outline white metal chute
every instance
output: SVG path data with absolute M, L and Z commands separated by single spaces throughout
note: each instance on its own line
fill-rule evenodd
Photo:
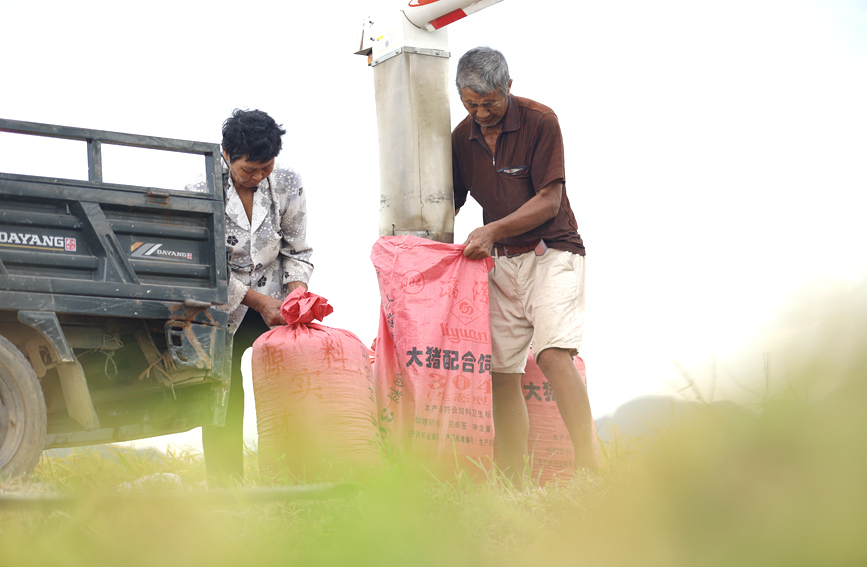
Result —
M 451 244 L 454 234 L 454 209 L 452 185 L 450 121 L 448 86 L 449 56 L 445 26 L 502 0 L 403 0 L 393 12 L 363 19 L 361 40 L 357 54 L 366 55 L 374 73 L 380 165 L 380 236 L 409 234 Z

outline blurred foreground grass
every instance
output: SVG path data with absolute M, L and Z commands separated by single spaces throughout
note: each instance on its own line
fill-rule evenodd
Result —
M 435 480 L 421 468 L 405 465 L 351 479 L 361 490 L 339 498 L 243 505 L 200 505 L 185 499 L 135 499 L 109 505 L 99 496 L 116 492 L 119 484 L 157 473 L 175 473 L 181 478 L 183 494 L 204 493 L 204 467 L 199 455 L 180 452 L 161 458 L 117 450 L 111 458 L 87 448 L 62 458 L 47 453 L 32 478 L 25 485 L 0 485 L 0 491 L 57 491 L 81 496 L 76 506 L 54 510 L 0 512 L 0 565 L 138 566 L 189 565 L 375 565 L 450 566 L 605 565 L 620 566 L 867 565 L 867 425 L 867 354 L 863 326 L 841 330 L 853 346 L 843 351 L 819 343 L 797 346 L 801 359 L 779 394 L 748 410 L 707 404 L 697 415 L 665 431 L 648 447 L 638 447 L 636 440 L 624 439 L 605 447 L 601 479 L 577 478 L 569 483 L 515 491 L 495 477 L 473 482 L 463 477 Z M 261 485 L 254 454 L 248 457 L 247 479 L 252 487 Z M 817 382 L 826 386 L 819 397 L 810 394 Z M 835 342 L 840 336 L 828 331 L 817 334 Z
M 65 458 L 46 456 L 28 484 L 5 490 L 53 490 L 83 496 L 75 506 L 57 510 L 0 512 L 0 565 L 368 565 L 852 565 L 867 563 L 867 452 L 864 383 L 854 382 L 818 404 L 796 399 L 770 403 L 760 412 L 718 413 L 709 405 L 707 414 L 663 435 L 646 454 L 630 456 L 628 439 L 616 455 L 609 452 L 602 480 L 579 477 L 571 483 L 517 491 L 493 479 L 475 483 L 460 478 L 437 482 L 423 471 L 407 466 L 356 480 L 361 491 L 343 498 L 231 506 L 198 505 L 182 498 L 166 501 L 137 498 L 126 504 L 107 504 L 98 497 L 115 491 L 119 483 L 161 472 L 178 473 L 186 491 L 203 491 L 204 466 L 196 455 L 177 454 L 151 459 L 118 451 L 116 459 L 82 449 Z M 247 479 L 256 479 L 255 467 L 250 468 Z

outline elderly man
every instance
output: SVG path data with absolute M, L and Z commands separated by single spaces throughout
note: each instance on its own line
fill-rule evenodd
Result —
M 463 255 L 473 260 L 493 256 L 495 265 L 489 276 L 492 341 L 492 376 L 494 425 L 508 475 L 519 483 L 525 471 L 528 454 L 529 421 L 521 381 L 531 343 L 538 365 L 553 388 L 559 410 L 573 441 L 576 466 L 592 470 L 598 467 L 593 450 L 592 416 L 587 391 L 571 358 L 577 354 L 582 339 L 584 312 L 584 246 L 566 193 L 563 143 L 557 116 L 550 108 L 531 100 L 510 95 L 511 81 L 505 57 L 498 51 L 483 46 L 464 53 L 458 64 L 456 82 L 462 102 L 469 114 L 452 133 L 454 189 L 456 213 L 465 202 L 468 191 L 482 207 L 484 225 L 470 232 Z

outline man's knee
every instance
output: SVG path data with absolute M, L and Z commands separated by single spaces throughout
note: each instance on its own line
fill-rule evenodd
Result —
M 537 364 L 544 372 L 546 367 L 553 368 L 559 365 L 567 364 L 572 365 L 573 363 L 572 357 L 570 349 L 552 347 L 544 350 L 534 356 Z
M 536 362 L 545 377 L 548 381 L 556 390 L 558 386 L 562 386 L 574 383 L 576 381 L 581 381 L 580 375 L 576 367 L 570 349 L 550 348 L 543 351 L 536 356 Z

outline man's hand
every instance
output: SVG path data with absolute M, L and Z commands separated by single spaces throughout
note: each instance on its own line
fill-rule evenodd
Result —
M 480 260 L 491 256 L 492 249 L 497 237 L 489 225 L 475 229 L 471 232 L 464 244 L 466 247 L 463 252 L 464 256 L 472 260 Z
M 562 180 L 555 180 L 544 187 L 533 197 L 525 203 L 517 210 L 503 218 L 476 229 L 470 233 L 465 243 L 466 247 L 463 253 L 468 259 L 479 260 L 491 256 L 493 246 L 498 240 L 523 234 L 539 226 L 555 216 L 559 210 L 563 188 Z

